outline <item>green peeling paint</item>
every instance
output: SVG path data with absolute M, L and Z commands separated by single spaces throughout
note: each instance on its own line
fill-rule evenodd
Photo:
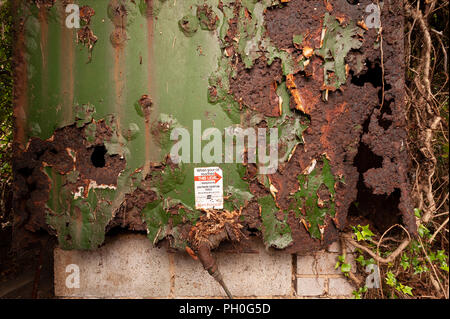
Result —
M 329 162 L 325 155 L 320 158 L 324 166 L 320 169 L 316 166 L 310 173 L 306 175 L 302 174 L 298 176 L 299 186 L 299 190 L 293 195 L 297 203 L 296 217 L 305 219 L 308 224 L 308 230 L 313 238 L 321 239 L 320 227 L 324 226 L 324 223 L 326 215 L 335 216 L 335 187 L 334 189 L 335 180 L 330 167 Z M 325 186 L 328 198 L 320 199 L 319 194 L 319 189 L 322 185 Z
M 174 248 L 183 249 L 188 245 L 187 241 L 188 240 L 181 235 L 179 227 L 187 222 L 194 225 L 202 213 L 196 211 L 177 200 L 163 199 L 161 196 L 160 198 L 146 205 L 142 212 L 143 219 L 145 220 L 147 227 L 147 236 L 152 243 L 154 244 L 168 236 L 171 236 L 171 246 Z M 177 213 L 175 214 L 170 213 L 170 208 L 177 207 Z
M 362 45 L 361 39 L 365 29 L 358 27 L 354 21 L 350 21 L 347 26 L 341 26 L 337 19 L 328 13 L 325 13 L 323 27 L 326 31 L 321 48 L 315 51 L 315 53 L 324 59 L 324 87 L 329 88 L 338 89 L 342 85 L 346 83 L 346 72 L 345 59 L 350 50 L 355 49 L 359 49 Z
M 45 172 L 52 179 L 50 196 L 47 205 L 48 210 L 47 219 L 47 223 L 53 227 L 57 232 L 60 246 L 64 249 L 91 249 L 99 246 L 103 243 L 105 234 L 105 228 L 112 216 L 110 204 L 114 199 L 117 193 L 113 190 L 109 189 L 99 189 L 91 188 L 88 192 L 87 197 L 74 197 L 74 194 L 65 187 L 66 183 L 73 183 L 77 175 L 77 171 L 66 175 L 59 175 L 52 167 L 46 167 Z
M 293 242 L 290 228 L 286 221 L 286 215 L 284 212 L 284 220 L 278 220 L 277 215 L 280 211 L 277 207 L 275 201 L 271 195 L 266 196 L 258 199 L 258 203 L 261 209 L 261 217 L 263 225 L 263 229 L 264 241 L 267 247 L 271 246 L 280 249 L 285 248 Z
M 219 23 L 219 19 L 218 17 L 214 12 L 211 7 L 206 4 L 205 4 L 201 6 L 197 6 L 196 16 L 197 16 L 201 29 L 206 30 L 212 31 L 216 29 L 217 28 Z
M 88 181 L 89 185 L 75 187 L 80 174 L 75 168 L 67 174 L 60 174 L 54 168 L 47 166 L 43 171 L 48 176 L 50 183 L 50 189 L 49 198 L 46 204 L 47 212 L 47 223 L 57 231 L 60 246 L 65 249 L 90 249 L 95 248 L 102 244 L 105 236 L 105 228 L 112 218 L 114 212 L 124 200 L 125 194 L 134 190 L 137 185 L 130 174 L 130 169 L 127 169 L 119 175 L 117 185 L 98 185 L 92 181 Z M 104 121 L 113 132 L 112 137 L 103 141 L 109 155 L 121 155 L 126 159 L 130 157 L 127 147 L 127 142 L 117 131 L 117 124 L 113 116 L 108 116 Z M 76 108 L 76 122 L 78 127 L 83 128 L 86 141 L 91 144 L 95 139 L 96 125 L 92 117 L 96 112 L 94 105 L 84 105 Z M 70 151 L 72 158 L 76 159 L 75 151 Z

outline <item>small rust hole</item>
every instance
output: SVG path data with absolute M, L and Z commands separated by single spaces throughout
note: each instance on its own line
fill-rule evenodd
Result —
M 105 167 L 105 156 L 107 152 L 107 151 L 104 145 L 97 145 L 99 146 L 95 146 L 94 150 L 91 156 L 91 160 L 92 164 L 96 167 Z

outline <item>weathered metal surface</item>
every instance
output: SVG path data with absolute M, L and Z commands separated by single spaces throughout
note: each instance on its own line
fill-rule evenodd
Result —
M 219 238 L 237 242 L 242 237 L 259 236 L 269 246 L 293 252 L 303 252 L 320 248 L 337 239 L 338 230 L 344 229 L 348 214 L 363 215 L 381 228 L 401 218 L 412 234 L 416 232 L 409 195 L 405 124 L 403 116 L 403 45 L 401 0 L 384 1 L 381 14 L 382 38 L 377 28 L 368 29 L 362 22 L 367 14 L 364 9 L 372 1 L 360 1 L 356 6 L 345 1 L 209 0 L 174 1 L 170 0 L 81 0 L 77 1 L 32 1 L 15 3 L 23 24 L 17 38 L 16 71 L 15 200 L 17 244 L 24 240 L 22 229 L 33 233 L 42 228 L 55 234 L 63 249 L 93 249 L 102 244 L 106 232 L 116 226 L 146 232 L 153 245 L 167 237 L 172 247 L 182 249 L 196 248 L 196 239 L 211 235 L 211 222 L 216 221 Z M 270 175 L 258 174 L 258 163 L 205 163 L 193 142 L 189 143 L 190 161 L 176 165 L 168 154 L 175 142 L 169 138 L 174 128 L 185 128 L 195 141 L 195 129 L 199 124 L 203 128 L 216 128 L 221 132 L 230 127 L 278 129 L 278 170 Z M 218 166 L 223 170 L 224 208 L 210 214 L 216 218 L 208 222 L 208 212 L 195 209 L 194 167 Z M 81 29 L 69 29 L 66 25 L 66 4 L 77 3 L 82 9 Z M 204 138 L 200 146 L 208 146 L 208 138 Z M 234 222 L 225 221 L 231 213 Z M 380 54 L 383 39 L 383 60 Z M 202 225 L 209 225 L 201 234 Z M 243 155 L 248 158 L 251 148 Z

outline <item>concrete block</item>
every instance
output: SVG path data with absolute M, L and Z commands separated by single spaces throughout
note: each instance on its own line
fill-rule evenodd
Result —
M 341 246 L 339 241 L 335 241 L 327 247 L 326 251 L 334 253 L 342 254 Z M 346 252 L 347 254 L 355 252 L 356 248 L 353 246 L 347 243 L 346 244 Z
M 102 247 L 93 251 L 65 251 L 58 248 L 54 253 L 55 295 L 61 297 L 110 298 L 127 297 L 167 297 L 170 292 L 170 284 L 169 261 L 167 254 L 164 249 L 153 248 L 146 236 L 137 234 L 118 236 Z
M 338 261 L 338 253 L 329 253 L 324 251 L 320 251 L 315 255 L 297 255 L 297 275 L 337 275 L 342 274 L 341 269 L 335 269 L 336 262 Z M 356 265 L 353 254 L 347 254 L 346 261 L 352 265 L 351 270 L 352 272 L 356 272 Z
M 232 294 L 237 297 L 244 296 L 248 297 L 257 296 L 286 296 L 291 294 L 292 276 L 292 259 L 291 255 L 278 251 L 266 251 L 263 245 L 259 243 L 255 243 L 254 249 L 258 250 L 259 254 L 251 253 L 234 254 L 226 253 L 216 253 L 215 256 L 225 282 Z M 226 296 L 221 287 L 203 268 L 199 262 L 194 260 L 186 254 L 177 254 L 175 261 L 175 287 L 174 292 L 176 297 L 186 297 L 203 296 L 207 297 L 222 296 Z
M 323 278 L 298 278 L 297 281 L 297 295 L 300 296 L 311 296 L 309 297 L 319 296 L 325 293 L 325 279 Z
M 326 250 L 329 252 L 336 253 L 341 253 L 341 247 L 339 241 L 336 241 L 334 242 L 328 246 Z
M 343 278 L 330 278 L 329 281 L 328 294 L 332 296 L 347 296 L 350 298 L 352 297 L 352 293 L 355 289 L 346 278 L 342 277 Z

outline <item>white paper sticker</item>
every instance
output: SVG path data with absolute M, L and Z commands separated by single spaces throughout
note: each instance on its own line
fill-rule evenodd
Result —
M 223 175 L 222 170 L 218 167 L 203 167 L 199 168 L 194 168 L 195 199 L 196 209 L 223 209 Z

